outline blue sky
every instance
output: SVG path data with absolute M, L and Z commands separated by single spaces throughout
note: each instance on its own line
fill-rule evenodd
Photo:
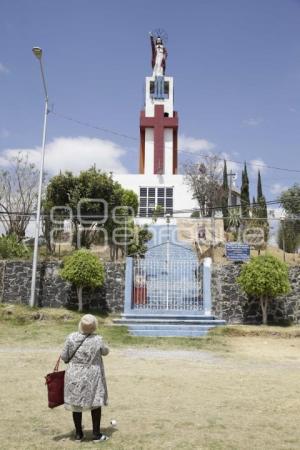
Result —
M 5 165 L 6 158 L 21 149 L 28 149 L 37 162 L 41 137 L 43 113 L 43 95 L 38 64 L 30 49 L 35 45 L 43 47 L 45 69 L 50 100 L 56 113 L 138 138 L 139 112 L 142 107 L 144 77 L 151 73 L 148 31 L 158 27 L 166 29 L 169 35 L 167 73 L 175 77 L 175 99 L 180 118 L 180 132 L 185 150 L 202 152 L 211 147 L 216 152 L 238 161 L 260 161 L 269 165 L 299 169 L 300 125 L 300 0 L 206 0 L 190 1 L 98 0 L 0 0 L 0 164 Z M 138 141 L 121 137 L 65 120 L 57 115 L 49 114 L 47 170 L 51 173 L 66 168 L 78 170 L 96 159 L 98 168 L 137 171 Z M 264 189 L 270 201 L 283 188 L 300 181 L 300 174 L 262 168 Z M 255 172 L 258 167 L 250 163 L 249 169 L 253 189 L 255 189 Z M 240 165 L 234 165 L 234 170 L 241 170 Z M 188 156 L 181 154 L 181 162 Z

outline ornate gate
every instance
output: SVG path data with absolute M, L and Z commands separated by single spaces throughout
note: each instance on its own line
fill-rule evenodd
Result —
M 133 262 L 133 296 L 132 303 L 133 309 L 137 309 L 151 311 L 167 310 L 176 311 L 203 311 L 203 273 L 202 264 L 196 259 L 158 259 L 146 258 L 144 259 L 135 259 Z

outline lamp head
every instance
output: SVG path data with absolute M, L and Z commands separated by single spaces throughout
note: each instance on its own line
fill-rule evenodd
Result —
M 42 56 L 42 49 L 39 47 L 33 47 L 32 50 L 37 59 L 39 59 L 40 60 Z

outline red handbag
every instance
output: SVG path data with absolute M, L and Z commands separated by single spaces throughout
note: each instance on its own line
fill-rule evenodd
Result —
M 52 373 L 47 374 L 45 378 L 46 380 L 45 384 L 47 385 L 48 393 L 48 404 L 49 408 L 53 408 L 64 404 L 64 383 L 65 371 L 58 371 L 59 364 L 61 359 L 60 356 L 57 362 Z

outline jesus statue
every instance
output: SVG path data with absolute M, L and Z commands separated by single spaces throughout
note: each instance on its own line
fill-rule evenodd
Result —
M 150 31 L 150 36 L 152 52 L 152 60 L 153 76 L 156 77 L 164 76 L 165 72 L 166 65 L 167 51 L 160 36 L 154 37 Z

